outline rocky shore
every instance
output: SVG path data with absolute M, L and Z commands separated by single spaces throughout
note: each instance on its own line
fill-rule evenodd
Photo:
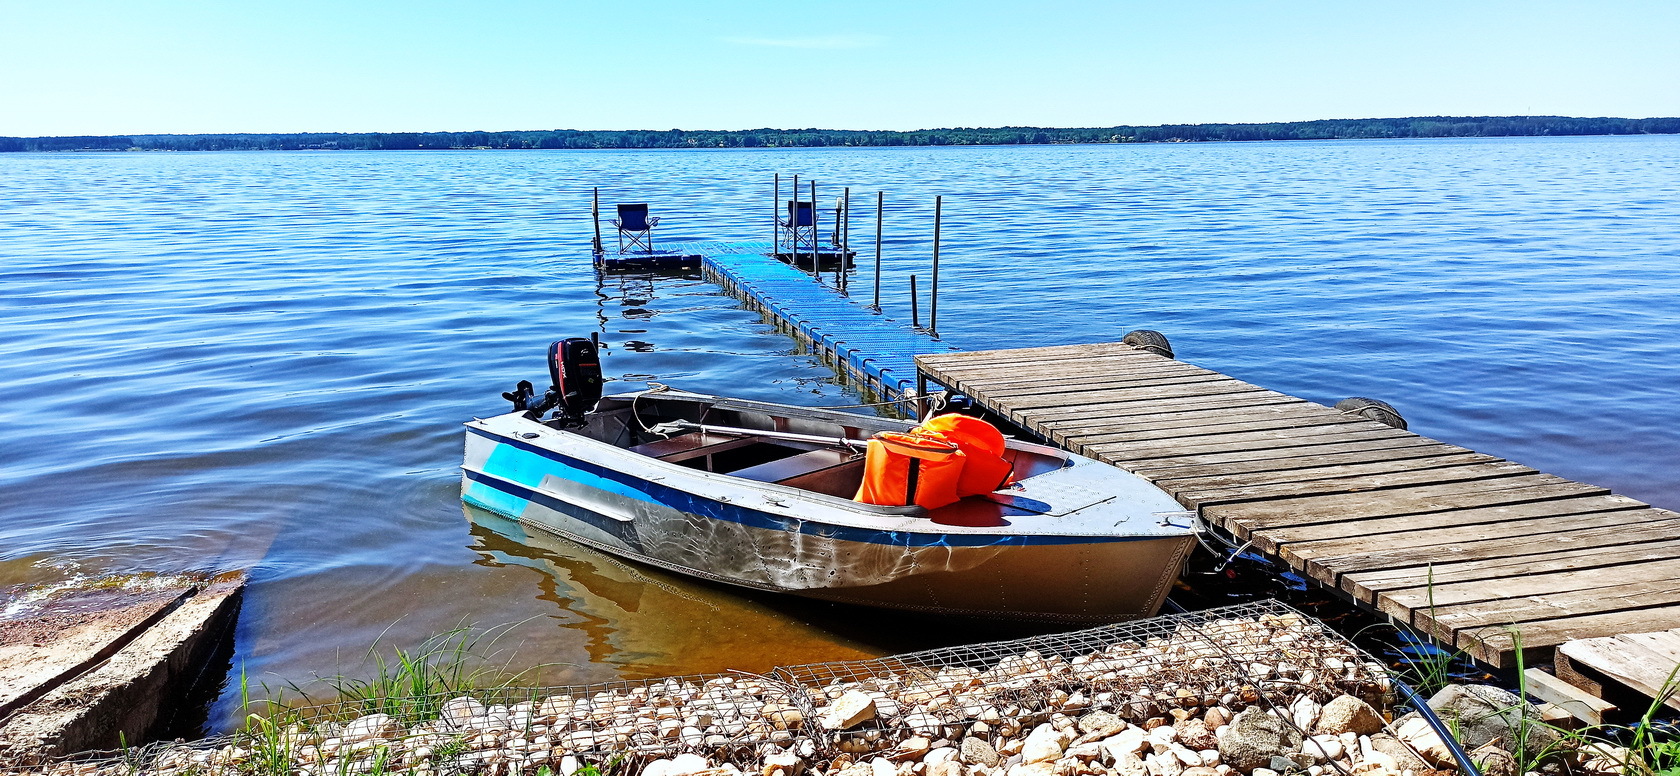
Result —
M 384 713 L 284 726 L 257 719 L 245 732 L 219 741 L 154 747 L 128 762 L 63 763 L 47 771 L 57 776 L 271 774 L 326 776 L 341 774 L 552 774 L 593 776 L 590 767 L 619 776 L 1347 776 L 1432 776 L 1457 769 L 1445 745 L 1415 716 L 1386 724 L 1389 685 L 1383 666 L 1305 616 L 1288 612 L 1176 621 L 1145 636 L 1122 628 L 874 661 L 778 669 L 770 675 L 691 677 L 573 691 L 535 692 L 519 702 L 489 702 L 465 696 L 444 700 L 428 718 L 403 720 Z

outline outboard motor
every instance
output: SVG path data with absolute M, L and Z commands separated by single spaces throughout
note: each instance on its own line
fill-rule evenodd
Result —
M 553 384 L 551 391 L 556 397 L 560 417 L 581 423 L 584 414 L 592 410 L 602 397 L 603 379 L 596 342 L 585 338 L 569 338 L 551 343 L 548 354 L 550 374 Z
M 515 411 L 523 411 L 528 419 L 540 421 L 545 413 L 552 409 L 557 410 L 554 418 L 567 426 L 583 425 L 585 414 L 594 408 L 602 396 L 603 380 L 596 341 L 585 338 L 569 338 L 552 343 L 548 350 L 548 362 L 552 385 L 539 400 L 535 395 L 534 386 L 528 381 L 520 381 L 513 392 L 504 392 L 501 396 L 513 403 Z

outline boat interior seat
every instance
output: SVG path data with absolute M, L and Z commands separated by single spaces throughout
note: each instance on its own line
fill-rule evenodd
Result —
M 761 437 L 698 432 L 694 432 L 646 443 L 627 448 L 632 452 L 675 463 L 751 445 L 762 441 Z
M 849 487 L 853 492 L 861 481 L 863 456 L 853 451 L 833 448 L 822 448 L 729 472 L 733 476 L 764 482 L 769 482 L 827 493 L 837 485 L 829 480 L 843 480 L 853 467 L 857 470 L 856 480 Z

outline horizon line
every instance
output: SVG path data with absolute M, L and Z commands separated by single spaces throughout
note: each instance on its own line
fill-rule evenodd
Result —
M 1625 117 L 1621 116 L 1574 116 L 1558 114 L 1488 114 L 1484 115 L 1437 115 L 1352 117 L 1253 122 L 1237 121 L 1188 122 L 1075 126 L 1019 125 L 926 127 L 914 129 L 853 129 L 813 127 L 787 128 L 764 127 L 731 129 L 652 129 L 644 128 L 588 129 L 562 128 L 486 130 L 372 130 L 360 131 L 338 130 L 205 132 L 127 132 L 108 134 L 0 135 L 6 139 L 32 140 L 75 138 L 240 136 L 257 135 L 411 135 L 479 133 L 486 134 L 507 134 L 549 132 L 583 133 L 726 134 L 758 132 L 791 133 L 810 132 L 908 134 L 927 132 L 1026 130 L 1074 131 L 1089 130 L 1227 126 L 1246 127 L 1337 122 L 1417 120 L 1558 119 L 1612 121 L 1661 121 L 1680 120 L 1680 116 Z

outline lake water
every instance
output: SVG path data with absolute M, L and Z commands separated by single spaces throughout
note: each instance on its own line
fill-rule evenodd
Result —
M 1628 137 L 1105 146 L 701 151 L 0 155 L 0 586 L 44 584 L 84 574 L 236 567 L 252 572 L 234 660 L 257 685 L 352 671 L 375 639 L 406 645 L 462 624 L 516 624 L 498 645 L 558 683 L 853 657 L 965 637 L 898 618 L 716 590 L 558 543 L 532 548 L 504 539 L 494 517 L 464 512 L 457 496 L 463 420 L 505 411 L 498 393 L 520 378 L 541 379 L 547 341 L 598 331 L 609 345 L 603 366 L 628 389 L 649 378 L 684 388 L 817 406 L 855 402 L 826 369 L 698 277 L 596 277 L 587 259 L 590 187 L 601 186 L 604 202 L 648 201 L 662 218 L 661 239 L 769 240 L 771 173 L 817 178 L 821 200 L 853 186 L 856 213 L 873 213 L 873 191 L 887 191 L 884 307 L 906 313 L 908 274 L 927 274 L 933 195 L 945 194 L 939 327 L 948 340 L 971 349 L 1112 340 L 1133 327 L 1164 331 L 1183 360 L 1320 402 L 1361 394 L 1394 403 L 1418 432 L 1674 508 L 1680 497 L 1680 137 Z M 231 722 L 231 693 L 218 705 L 215 724 Z M 865 244 L 874 227 L 860 217 L 852 234 Z

